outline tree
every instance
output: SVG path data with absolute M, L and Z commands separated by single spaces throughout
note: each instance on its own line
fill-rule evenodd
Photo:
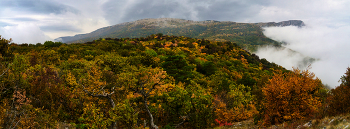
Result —
M 229 101 L 225 103 L 224 101 L 223 101 L 218 97 L 215 98 L 215 104 L 216 106 L 215 111 L 217 118 L 218 121 L 225 122 L 232 122 L 245 120 L 254 117 L 252 116 L 258 113 L 253 102 L 253 97 L 250 92 L 250 88 L 241 84 L 237 85 L 236 84 L 232 84 L 231 83 L 229 92 L 227 94 L 226 101 Z
M 165 61 L 165 62 L 161 64 L 161 65 L 167 73 L 171 76 L 173 76 L 176 81 L 176 83 L 181 82 L 189 82 L 188 78 L 189 79 L 193 78 L 193 76 L 192 71 L 194 67 L 188 64 L 184 58 L 185 57 L 179 56 L 168 56 Z
M 341 84 L 337 87 L 336 88 L 331 90 L 330 93 L 329 97 L 327 99 L 328 105 L 329 103 L 329 108 L 327 112 L 330 115 L 336 115 L 340 114 L 349 113 L 350 111 L 350 102 L 349 104 L 350 98 L 350 94 L 349 96 L 350 88 L 350 69 L 348 66 L 346 73 L 340 79 Z
M 83 83 L 82 85 L 83 89 L 84 92 L 93 97 L 97 97 L 104 98 L 108 100 L 112 108 L 112 109 L 116 107 L 115 103 L 112 97 L 112 96 L 115 92 L 114 93 L 115 86 L 111 88 L 109 92 L 106 92 L 105 87 L 107 82 L 101 81 L 102 76 L 102 72 L 97 69 L 94 67 L 92 67 L 90 71 L 88 73 L 87 82 L 86 82 L 89 86 L 90 87 L 85 87 Z M 99 111 L 101 109 L 90 108 L 90 106 L 87 106 L 88 109 L 84 109 L 84 113 L 95 113 Z M 112 122 L 111 128 L 116 129 L 116 122 Z M 101 122 L 102 120 L 100 118 L 96 118 L 99 119 Z M 102 116 L 103 118 L 103 114 L 98 114 Z M 97 126 L 99 128 L 104 126 Z M 93 105 L 92 105 L 93 107 L 95 106 Z M 95 115 L 97 114 L 92 114 Z M 104 124 L 103 122 L 102 125 Z M 93 120 L 95 120 L 94 118 Z
M 348 67 L 346 72 L 345 75 L 342 76 L 340 80 L 341 84 L 341 85 L 350 87 L 350 67 Z
M 320 88 L 321 82 L 318 78 L 314 79 L 315 75 L 307 70 L 301 71 L 298 69 L 293 69 L 293 72 L 287 72 L 283 73 L 280 71 L 274 74 L 273 78 L 269 80 L 269 82 L 262 90 L 265 97 L 265 101 L 264 105 L 265 109 L 264 125 L 274 124 L 297 119 L 304 119 L 312 116 L 318 112 L 318 108 L 322 105 L 321 104 L 318 97 L 315 97 L 315 93 Z
M 9 57 L 11 57 L 12 53 L 10 51 L 9 47 L 9 43 L 11 43 L 12 39 L 7 40 L 7 39 L 2 38 L 0 34 L 0 63 L 1 61 L 0 66 L 0 77 L 2 76 L 9 70 L 10 64 L 5 64 L 10 60 Z
M 149 100 L 148 100 L 151 96 L 155 94 L 156 90 L 158 90 L 166 88 L 167 85 L 165 83 L 163 79 L 167 78 L 166 77 L 166 71 L 164 71 L 158 68 L 153 69 L 151 68 L 143 68 L 141 67 L 138 71 L 138 72 L 131 74 L 135 77 L 132 78 L 135 79 L 136 83 L 129 85 L 129 89 L 135 93 L 141 95 L 144 106 L 145 109 L 150 118 L 150 123 L 152 128 L 158 129 L 158 127 L 154 122 L 154 117 L 149 107 Z

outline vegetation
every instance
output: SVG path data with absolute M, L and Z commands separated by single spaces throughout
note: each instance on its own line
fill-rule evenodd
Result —
M 349 96 L 345 93 L 333 90 L 328 94 L 321 81 L 308 71 L 301 71 L 297 69 L 290 71 L 246 51 L 242 49 L 235 43 L 196 39 L 180 36 L 171 36 L 159 34 L 153 35 L 143 38 L 102 39 L 82 44 L 66 44 L 48 41 L 43 44 L 30 45 L 26 44 L 11 44 L 11 40 L 0 38 L 1 61 L 0 76 L 0 124 L 2 128 L 53 128 L 62 122 L 68 123 L 78 128 L 143 128 L 147 127 L 154 128 L 204 128 L 222 126 L 230 126 L 234 122 L 252 119 L 257 126 L 265 126 L 298 120 L 303 120 L 335 114 L 348 112 L 347 107 L 340 112 L 336 112 L 341 104 L 348 107 L 340 96 Z M 345 74 L 341 88 L 348 85 L 348 74 Z M 327 111 L 325 107 L 330 107 Z
M 169 19 L 165 18 L 163 19 L 146 19 L 120 24 L 113 26 L 102 28 L 88 34 L 81 35 L 77 35 L 73 37 L 62 37 L 66 43 L 79 43 L 90 42 L 94 40 L 98 40 L 100 38 L 126 38 L 128 37 L 133 38 L 146 37 L 152 34 L 161 33 L 168 35 L 191 37 L 192 38 L 205 39 L 219 41 L 223 42 L 228 41 L 235 43 L 239 46 L 247 50 L 254 51 L 256 50 L 258 46 L 268 45 L 279 46 L 282 44 L 264 36 L 261 26 L 266 24 L 262 23 L 257 24 L 253 23 L 238 23 L 234 22 L 204 21 L 195 21 L 179 19 Z

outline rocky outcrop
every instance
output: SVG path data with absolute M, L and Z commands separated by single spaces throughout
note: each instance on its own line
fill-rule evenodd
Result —
M 287 20 L 289 21 L 284 21 L 276 23 L 276 22 L 259 23 L 254 23 L 260 26 L 261 27 L 271 27 L 275 26 L 277 27 L 290 26 L 294 26 L 301 27 L 305 26 L 304 22 L 300 20 Z

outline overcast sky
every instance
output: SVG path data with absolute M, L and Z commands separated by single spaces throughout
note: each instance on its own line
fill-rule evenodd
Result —
M 288 47 L 301 53 L 303 55 L 295 55 L 287 61 L 283 56 L 290 57 L 291 55 L 285 52 L 271 49 L 272 48 L 262 48 L 259 52 L 260 56 L 281 64 L 285 63 L 288 69 L 292 66 L 297 66 L 293 63 L 298 57 L 305 56 L 316 57 L 319 61 L 313 64 L 313 69 L 324 82 L 334 87 L 339 79 L 343 74 L 350 63 L 349 39 L 350 33 L 350 0 L 0 0 L 0 35 L 6 38 L 12 38 L 14 43 L 36 43 L 54 39 L 63 36 L 72 36 L 76 34 L 88 33 L 99 28 L 116 24 L 146 18 L 179 18 L 191 20 L 210 20 L 244 22 L 276 22 L 288 20 L 303 20 L 307 27 L 303 28 L 288 27 L 266 28 L 265 34 L 277 40 L 289 42 Z M 283 57 L 276 57 L 278 55 Z

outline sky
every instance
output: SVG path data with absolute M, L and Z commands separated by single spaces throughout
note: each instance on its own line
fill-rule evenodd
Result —
M 318 60 L 311 64 L 312 70 L 325 83 L 332 87 L 339 85 L 338 80 L 345 72 L 350 63 L 347 58 L 350 53 L 347 49 L 349 48 L 350 24 L 350 0 L 0 0 L 0 35 L 5 38 L 12 38 L 14 43 L 42 43 L 63 36 L 72 36 L 78 34 L 88 33 L 100 28 L 120 23 L 133 21 L 146 18 L 178 18 L 197 21 L 208 20 L 229 21 L 250 23 L 263 22 L 277 22 L 289 20 L 302 20 L 307 25 L 303 28 L 291 27 L 281 27 L 265 28 L 264 34 L 276 40 L 283 41 L 287 43 L 286 47 L 298 52 L 300 54 L 292 54 L 286 50 L 277 50 L 270 47 L 260 48 L 257 53 L 260 57 L 284 66 L 288 69 L 292 67 L 301 66 L 297 63 L 305 57 L 312 57 Z

